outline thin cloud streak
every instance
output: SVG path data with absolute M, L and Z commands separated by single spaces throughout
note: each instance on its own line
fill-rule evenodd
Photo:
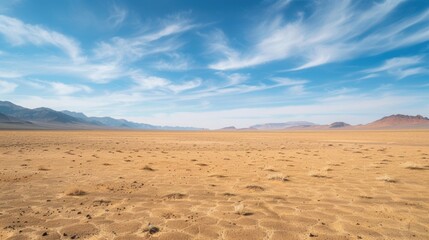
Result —
M 277 14 L 273 17 L 265 15 L 265 20 L 253 29 L 258 29 L 252 36 L 260 36 L 249 49 L 240 52 L 230 47 L 224 33 L 216 33 L 219 37 L 214 39 L 214 43 L 210 43 L 225 58 L 213 63 L 208 67 L 217 70 L 226 70 L 246 68 L 274 61 L 297 59 L 303 63 L 299 66 L 290 68 L 286 71 L 296 71 L 318 66 L 329 63 L 351 59 L 361 56 L 374 55 L 395 49 L 429 40 L 429 9 L 413 16 L 397 20 L 388 24 L 380 25 L 392 12 L 396 11 L 398 7 L 403 1 L 387 0 L 382 2 L 373 4 L 370 8 L 364 10 L 356 8 L 352 1 L 330 1 L 317 4 L 312 14 L 308 18 L 300 17 L 295 20 L 285 20 L 281 14 Z M 370 31 L 376 27 L 379 29 L 375 32 Z
M 81 50 L 78 43 L 75 40 L 60 33 L 35 25 L 26 24 L 19 20 L 15 18 L 9 17 L 4 15 L 0 15 L 0 34 L 4 35 L 7 40 L 14 46 L 18 46 L 26 44 L 41 45 L 51 45 L 56 47 L 60 49 L 66 53 L 73 61 L 79 63 L 85 61 L 85 59 L 81 54 Z
M 385 72 L 397 78 L 397 79 L 401 79 L 418 74 L 429 73 L 429 70 L 424 67 L 425 61 L 422 56 L 412 56 L 410 57 L 399 57 L 386 60 L 383 65 L 373 68 L 362 71 L 362 72 L 370 74 L 362 78 L 370 78 L 374 76 L 374 74 Z

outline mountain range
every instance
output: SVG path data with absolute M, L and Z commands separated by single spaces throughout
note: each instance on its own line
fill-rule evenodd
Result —
M 67 111 L 57 111 L 47 108 L 39 108 L 31 109 L 16 105 L 7 101 L 0 101 L 0 129 L 133 129 L 156 130 L 204 130 L 200 128 L 168 126 L 159 126 L 142 123 L 133 122 L 123 119 L 117 119 L 109 117 L 89 117 L 82 113 Z
M 338 129 L 349 130 L 381 129 L 429 129 L 429 118 L 424 117 L 420 115 L 414 116 L 405 115 L 399 114 L 387 116 L 373 122 L 363 125 L 354 125 L 354 126 L 344 122 L 335 122 L 328 125 L 322 125 L 310 122 L 302 121 L 296 121 L 281 123 L 270 123 L 254 125 L 247 128 L 237 128 L 233 126 L 226 127 L 218 130 L 223 131 L 246 131 L 255 130 L 253 131 L 264 130 L 268 131 L 277 130 L 334 130 Z
M 0 129 L 130 129 L 153 130 L 207 130 L 205 129 L 192 127 L 160 126 L 143 123 L 134 122 L 123 119 L 117 119 L 110 117 L 91 117 L 87 116 L 83 113 L 64 110 L 65 111 L 56 111 L 52 109 L 42 107 L 33 109 L 26 108 L 7 101 L 0 101 Z M 269 123 L 253 125 L 247 128 L 238 128 L 231 126 L 219 129 L 221 131 L 260 131 L 283 130 L 324 130 L 347 129 L 353 130 L 378 129 L 429 129 L 429 118 L 420 115 L 414 116 L 397 114 L 385 117 L 365 125 L 357 125 L 353 126 L 344 122 L 337 122 L 327 125 L 322 125 L 305 121 L 296 121 L 280 123 Z

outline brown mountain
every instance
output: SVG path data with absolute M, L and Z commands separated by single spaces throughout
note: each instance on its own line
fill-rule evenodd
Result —
M 419 115 L 413 116 L 398 114 L 395 115 L 391 115 L 391 116 L 384 117 L 378 120 L 363 126 L 365 128 L 429 128 L 429 118 Z

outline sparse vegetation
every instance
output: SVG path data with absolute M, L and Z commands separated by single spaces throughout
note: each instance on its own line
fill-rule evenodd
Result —
M 396 179 L 387 175 L 385 175 L 383 176 L 377 177 L 377 181 L 378 180 L 391 183 L 396 183 L 397 181 Z
M 404 166 L 406 169 L 415 170 L 424 170 L 425 168 L 424 166 L 417 164 L 413 162 L 406 162 L 404 165 Z
M 284 175 L 280 173 L 276 174 L 273 174 L 268 176 L 268 179 L 271 180 L 276 181 L 280 181 L 284 182 L 289 181 L 289 177 Z
M 156 170 L 151 167 L 147 165 L 145 165 L 142 169 L 142 170 L 149 171 L 154 171 Z
M 178 193 L 170 193 L 172 194 L 165 195 L 164 198 L 171 199 L 182 199 L 186 197 L 186 194 Z
M 264 191 L 265 189 L 263 187 L 255 185 L 248 185 L 247 187 L 246 185 L 246 189 L 252 190 L 255 191 Z
M 320 171 L 311 171 L 309 172 L 309 176 L 319 178 L 329 178 L 329 177 L 326 171 L 322 171 L 318 170 Z
M 240 215 L 244 215 L 245 211 L 244 212 L 244 207 L 245 207 L 243 203 L 240 203 L 234 206 L 234 213 Z
M 87 194 L 87 192 L 81 189 L 77 188 L 72 188 L 66 191 L 66 195 L 71 196 L 82 196 Z
M 143 232 L 146 232 L 151 235 L 156 233 L 160 231 L 160 230 L 157 226 L 153 225 L 150 222 L 143 230 Z

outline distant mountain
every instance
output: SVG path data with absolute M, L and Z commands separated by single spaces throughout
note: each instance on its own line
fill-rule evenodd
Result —
M 0 123 L 20 123 L 18 124 L 30 123 L 31 125 L 31 122 L 22 120 L 11 116 L 5 115 L 7 114 L 0 113 Z
M 22 107 L 6 101 L 0 101 L 0 113 L 4 114 L 8 116 L 13 117 L 22 121 L 23 120 L 31 122 L 36 122 L 52 124 L 88 124 L 76 118 L 75 118 L 60 112 L 58 112 L 48 108 L 42 108 L 30 109 Z
M 21 120 L 14 117 L 12 117 L 2 113 L 0 113 L 0 129 L 29 129 L 37 127 L 32 123 L 28 121 Z
M 129 128 L 148 129 L 155 129 L 158 127 L 156 126 L 147 124 L 131 122 L 124 119 L 116 119 L 109 117 L 89 117 L 82 113 L 69 111 L 66 110 L 61 112 L 63 113 L 73 117 L 89 122 L 93 123 L 91 124 L 102 125 L 117 128 Z
M 292 122 L 278 123 L 270 123 L 254 125 L 249 128 L 260 130 L 280 130 L 289 128 L 298 127 L 314 126 L 315 124 L 311 122 L 303 121 L 290 121 Z
M 364 128 L 429 128 L 429 118 L 419 115 L 413 116 L 398 114 L 395 115 L 387 116 L 366 125 L 361 126 Z
M 38 129 L 139 129 L 162 130 L 203 130 L 199 128 L 183 127 L 157 126 L 153 125 L 128 121 L 124 119 L 116 119 L 109 117 L 89 117 L 82 113 L 67 111 L 60 112 L 47 108 L 40 108 L 30 109 L 19 106 L 7 101 L 0 101 L 0 129 L 22 128 L 25 129 L 31 128 Z
M 234 126 L 228 126 L 230 127 L 225 127 L 217 130 L 221 131 L 234 131 L 238 129 Z
M 186 127 L 170 126 L 159 126 L 142 123 L 138 123 L 129 121 L 124 119 L 117 119 L 110 117 L 89 117 L 82 113 L 69 111 L 66 110 L 62 112 L 68 115 L 94 124 L 106 126 L 114 128 L 124 128 L 135 129 L 158 130 L 205 130 L 201 128 Z
M 6 123 L 20 121 L 20 120 L 6 115 L 1 113 L 0 114 L 0 122 L 2 123 Z
M 351 125 L 344 122 L 335 122 L 331 124 L 330 123 L 329 128 L 339 128 L 350 127 Z
M 7 101 L 0 101 L 0 129 L 131 129 L 154 130 L 206 130 L 201 128 L 169 126 L 160 126 L 143 123 L 134 122 L 123 119 L 117 119 L 110 117 L 89 117 L 82 113 L 69 111 L 57 111 L 47 108 L 42 107 L 33 109 L 25 108 Z M 270 130 L 307 130 L 352 129 L 410 129 L 429 128 L 429 118 L 419 115 L 413 116 L 398 114 L 382 118 L 369 124 L 353 126 L 343 122 L 335 122 L 329 125 L 319 125 L 311 122 L 303 121 L 296 121 L 280 123 L 270 123 L 253 125 L 247 128 L 237 128 L 233 126 L 226 127 L 218 130 L 225 131 L 247 131 Z

